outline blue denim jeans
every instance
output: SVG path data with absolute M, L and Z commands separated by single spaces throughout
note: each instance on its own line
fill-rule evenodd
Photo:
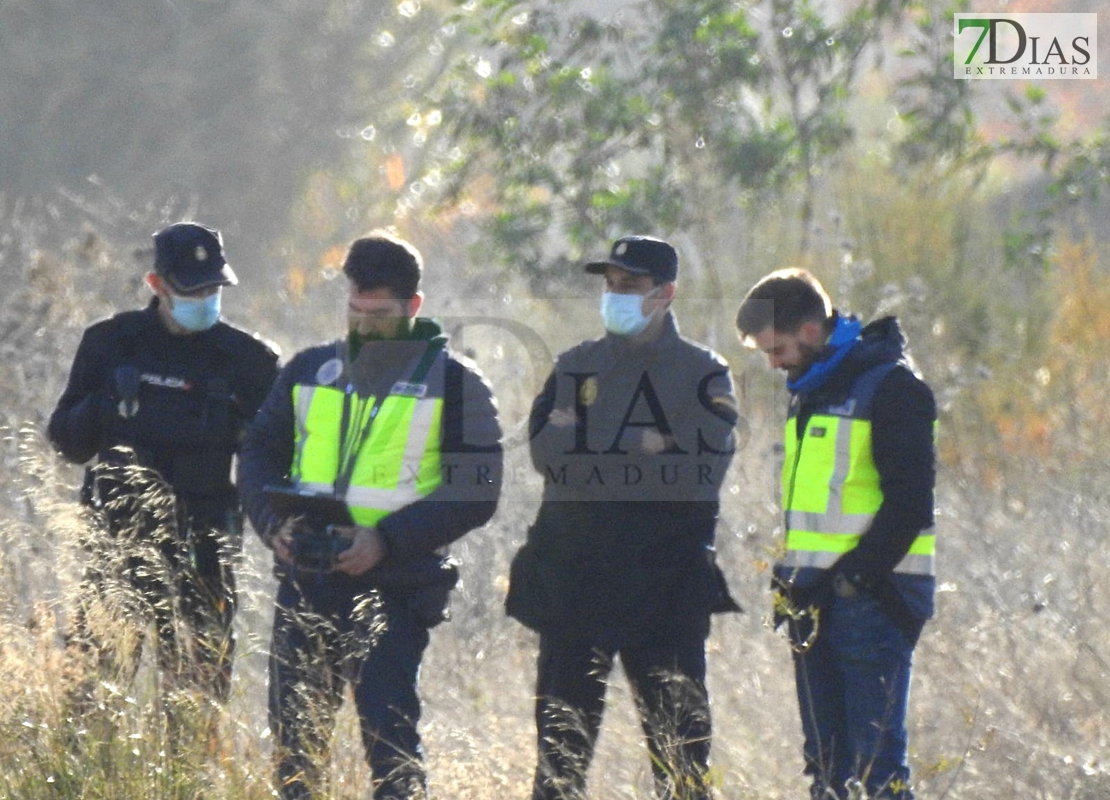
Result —
M 867 789 L 870 797 L 912 800 L 907 759 L 908 738 L 905 725 L 914 645 L 896 627 L 875 596 L 865 593 L 849 598 L 838 597 L 822 611 L 815 640 L 805 652 L 797 652 L 812 630 L 810 623 L 791 623 L 796 683 L 804 737 L 805 772 L 812 777 L 812 797 L 826 800 L 847 798 L 849 786 L 859 782 Z
M 270 725 L 276 736 L 276 779 L 281 800 L 306 800 L 323 792 L 322 765 L 327 763 L 328 749 L 345 685 L 351 684 L 360 722 L 365 757 L 374 774 L 374 800 L 410 800 L 427 796 L 421 743 L 417 728 L 421 710 L 418 694 L 419 666 L 430 635 L 406 604 L 385 599 L 377 603 L 368 595 L 330 597 L 325 593 L 304 594 L 294 582 L 285 579 L 279 587 L 271 647 L 269 701 Z

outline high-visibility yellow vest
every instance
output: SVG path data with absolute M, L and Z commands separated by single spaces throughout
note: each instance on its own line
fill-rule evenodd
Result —
M 794 408 L 786 424 L 785 437 L 785 457 L 782 470 L 783 502 L 786 518 L 786 550 L 781 567 L 829 569 L 839 557 L 855 548 L 870 525 L 883 500 L 879 474 L 872 459 L 871 397 L 881 378 L 890 368 L 879 367 L 882 373 L 858 379 L 845 403 L 818 408 L 807 421 L 804 432 L 798 435 Z M 935 533 L 930 529 L 918 534 L 907 554 L 895 569 L 896 574 L 935 575 Z
M 346 501 L 355 524 L 371 527 L 391 513 L 426 496 L 441 484 L 440 446 L 443 405 L 442 355 L 428 377 L 438 378 L 435 382 L 419 383 L 398 381 L 384 398 L 360 396 L 352 387 L 345 390 L 330 386 L 298 384 L 292 389 L 296 426 L 291 476 L 299 490 L 335 496 L 342 468 L 351 472 L 346 491 L 337 494 Z M 346 419 L 346 432 L 341 431 Z

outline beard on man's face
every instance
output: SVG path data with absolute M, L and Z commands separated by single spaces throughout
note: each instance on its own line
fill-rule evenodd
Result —
M 824 345 L 817 346 L 800 342 L 798 346 L 799 354 L 799 359 L 797 363 L 791 366 L 786 368 L 786 375 L 788 380 L 792 382 L 797 380 L 803 376 L 818 359 L 824 349 Z
M 411 330 L 411 319 L 400 316 L 384 318 L 369 318 L 353 315 L 349 320 L 349 328 L 350 332 L 368 341 L 387 341 L 407 338 Z

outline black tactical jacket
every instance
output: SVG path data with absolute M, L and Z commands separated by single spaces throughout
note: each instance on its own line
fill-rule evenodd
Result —
M 272 345 L 222 320 L 209 330 L 189 335 L 170 334 L 158 315 L 157 297 L 144 309 L 124 312 L 89 326 L 79 344 L 66 387 L 50 419 L 47 433 L 54 446 L 70 461 L 83 464 L 96 456 L 98 463 L 120 459 L 116 446 L 131 448 L 141 466 L 153 468 L 192 512 L 218 519 L 239 504 L 231 480 L 231 465 L 246 426 L 264 400 L 277 374 L 278 353 Z

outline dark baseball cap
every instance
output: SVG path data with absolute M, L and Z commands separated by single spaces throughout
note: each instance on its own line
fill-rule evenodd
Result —
M 171 225 L 154 234 L 155 254 L 154 271 L 164 278 L 176 292 L 192 292 L 216 286 L 237 285 L 237 277 L 224 258 L 222 237 L 219 231 L 194 222 L 179 222 Z
M 669 243 L 653 237 L 645 236 L 627 236 L 614 241 L 608 260 L 591 262 L 585 266 L 585 271 L 594 274 L 603 274 L 608 266 L 616 266 L 635 274 L 650 275 L 656 283 L 668 283 L 676 280 L 678 267 L 677 253 Z

